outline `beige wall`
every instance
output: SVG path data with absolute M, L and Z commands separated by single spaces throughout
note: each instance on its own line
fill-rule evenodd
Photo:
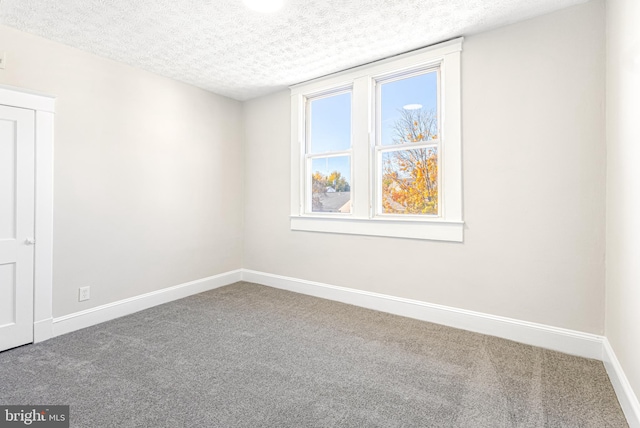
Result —
M 0 70 L 0 82 L 57 95 L 54 245 L 54 317 L 241 267 L 393 295 L 600 334 L 604 327 L 604 203 L 605 198 L 604 91 L 604 6 L 599 0 L 466 39 L 463 54 L 463 120 L 465 239 L 463 244 L 386 238 L 295 232 L 289 231 L 289 95 L 287 90 L 243 104 L 235 101 L 43 39 L 0 26 L 0 50 L 7 51 L 7 70 Z M 93 299 L 77 303 L 77 288 L 90 284 Z
M 511 26 L 466 38 L 463 53 L 463 145 L 465 240 L 464 244 L 373 237 L 297 232 L 289 230 L 290 107 L 288 90 L 245 103 L 245 225 L 244 268 L 473 310 L 592 333 L 602 334 L 604 326 L 605 189 L 604 66 L 604 5 L 599 0 Z
M 7 51 L 7 68 L 0 71 L 0 82 L 57 96 L 55 147 L 54 316 L 60 316 L 241 267 L 446 305 L 599 334 L 606 333 L 637 395 L 640 391 L 640 286 L 640 195 L 639 149 L 640 75 L 640 39 L 636 28 L 640 18 L 640 4 L 634 0 L 607 0 L 606 153 L 604 111 L 605 68 L 604 5 L 596 1 L 482 34 L 466 37 L 463 55 L 463 120 L 465 236 L 464 244 L 289 231 L 289 92 L 285 91 L 245 103 L 241 103 L 180 83 L 0 25 L 0 51 Z M 78 287 L 91 285 L 92 297 L 89 302 L 77 303 Z M 605 199 L 606 203 L 606 321 L 605 316 Z
M 640 171 L 638 163 L 640 159 L 640 35 L 638 28 L 640 21 L 640 3 L 636 0 L 607 0 L 607 228 L 607 254 L 606 335 L 611 344 L 636 395 L 640 396 L 640 223 Z
M 241 267 L 242 237 L 242 120 L 240 103 L 196 88 L 0 25 L 0 51 L 7 51 L 7 68 L 0 71 L 0 84 L 18 86 L 57 96 L 55 141 L 53 309 L 55 317 L 235 269 Z M 91 301 L 79 303 L 77 297 L 80 286 L 91 286 Z

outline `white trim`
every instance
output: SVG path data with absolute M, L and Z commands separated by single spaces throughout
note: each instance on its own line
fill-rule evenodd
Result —
M 42 342 L 49 339 L 53 337 L 53 318 L 48 318 L 38 321 L 34 322 L 34 343 Z
M 389 220 L 380 218 L 366 219 L 336 217 L 290 216 L 290 223 L 291 230 L 374 236 L 432 240 L 456 242 L 463 242 L 464 223 L 460 221 L 446 221 L 438 219 L 430 220 L 418 219 L 414 220 L 406 219 Z
M 34 323 L 34 333 L 36 342 L 91 326 L 189 296 L 235 283 L 241 280 L 393 314 L 462 329 L 587 358 L 602 360 L 629 424 L 631 428 L 640 427 L 640 405 L 613 350 L 605 337 L 551 326 L 403 298 L 245 269 L 240 269 L 126 299 L 53 319 L 43 319 Z
M 35 111 L 35 229 L 34 270 L 34 305 L 33 328 L 34 342 L 39 342 L 51 338 L 51 328 L 46 326 L 51 323 L 52 313 L 52 270 L 53 248 L 53 179 L 54 123 L 55 97 L 35 92 L 28 89 L 4 85 L 0 85 L 0 104 L 27 109 Z
M 197 280 L 107 304 L 92 308 L 53 319 L 53 336 L 57 336 L 75 331 L 159 305 L 224 286 L 232 284 L 241 280 L 241 270 L 232 271 Z
M 55 97 L 27 89 L 23 88 L 6 85 L 0 85 L 0 104 L 10 106 L 53 113 L 55 110 Z
M 36 149 L 35 160 L 36 164 L 35 189 L 35 241 L 34 304 L 34 342 L 39 342 L 51 338 L 51 329 L 37 329 L 39 322 L 51 320 L 53 314 L 52 310 L 53 258 L 53 194 L 54 116 L 53 112 L 37 110 L 36 115 Z
M 321 93 L 329 90 L 330 88 L 343 86 L 345 87 L 350 86 L 352 79 L 372 74 L 379 75 L 387 73 L 399 71 L 403 69 L 412 69 L 416 67 L 416 63 L 422 63 L 426 66 L 438 62 L 433 58 L 444 56 L 453 53 L 462 51 L 463 36 L 451 40 L 381 60 L 372 63 L 366 64 L 322 77 L 290 86 L 291 94 L 297 95 Z
M 300 126 L 305 121 L 305 97 L 301 94 L 291 96 L 291 112 L 292 116 L 291 121 L 291 165 L 290 196 L 290 211 L 292 215 L 304 212 L 304 183 L 305 183 L 303 163 L 305 150 L 303 148 L 305 133 L 304 127 Z
M 382 294 L 358 290 L 250 270 L 242 269 L 242 280 L 304 294 L 407 317 L 498 337 L 565 353 L 598 360 L 602 359 L 603 337 L 596 335 L 498 316 Z
M 640 403 L 629 382 L 618 360 L 616 355 L 606 336 L 603 341 L 603 361 L 610 380 L 613 386 L 628 423 L 631 428 L 640 428 Z

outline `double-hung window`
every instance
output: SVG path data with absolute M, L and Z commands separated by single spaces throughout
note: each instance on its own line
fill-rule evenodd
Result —
M 462 201 L 460 83 L 460 58 L 462 38 L 291 87 L 292 128 L 291 147 L 291 228 L 295 230 L 452 241 L 463 241 Z
M 334 90 L 328 93 L 313 97 L 309 97 L 306 101 L 305 122 L 305 139 L 306 145 L 304 170 L 309 173 L 305 175 L 306 194 L 305 203 L 305 212 L 317 214 L 322 213 L 351 213 L 351 202 L 350 198 L 352 161 L 351 114 L 351 87 Z

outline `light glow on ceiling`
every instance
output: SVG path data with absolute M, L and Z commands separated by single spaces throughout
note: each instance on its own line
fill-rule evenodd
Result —
M 421 109 L 423 106 L 420 104 L 408 104 L 403 106 L 403 109 L 408 110 L 414 110 Z
M 281 9 L 284 3 L 284 0 L 243 0 L 244 4 L 249 8 L 255 11 L 263 13 L 271 13 Z

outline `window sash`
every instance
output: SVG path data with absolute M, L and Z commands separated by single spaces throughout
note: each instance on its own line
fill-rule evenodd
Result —
M 442 157 L 440 154 L 440 139 L 435 140 L 427 140 L 430 142 L 401 144 L 388 146 L 376 146 L 374 149 L 375 164 L 376 166 L 374 171 L 372 171 L 374 177 L 372 181 L 375 182 L 375 198 L 374 203 L 375 209 L 372 214 L 372 218 L 383 218 L 387 219 L 400 218 L 412 218 L 416 219 L 425 218 L 438 218 L 442 217 L 441 213 L 442 191 L 440 191 L 440 187 L 442 172 Z M 438 214 L 414 214 L 384 213 L 382 207 L 383 198 L 382 193 L 383 165 L 382 157 L 384 153 L 420 149 L 429 149 L 434 147 L 438 154 L 438 176 L 437 181 L 439 189 L 438 194 Z
M 433 72 L 437 72 L 436 95 L 436 113 L 437 127 L 436 134 L 440 139 L 441 127 L 441 121 L 442 117 L 441 113 L 442 97 L 441 82 L 442 84 L 441 73 L 441 63 L 439 62 L 436 64 L 432 64 L 426 67 L 418 67 L 403 71 L 384 75 L 374 76 L 373 81 L 375 97 L 374 113 L 375 121 L 374 126 L 375 146 L 383 146 L 382 141 L 382 86 L 387 83 L 391 83 L 396 81 L 427 74 Z
M 354 98 L 353 89 L 351 85 L 347 86 L 342 86 L 334 88 L 315 94 L 310 94 L 305 97 L 305 122 L 304 151 L 307 155 L 312 153 L 311 125 L 312 113 L 311 105 L 313 101 L 324 99 L 348 93 L 351 94 L 350 119 L 350 136 L 349 147 L 353 149 L 353 110 Z M 312 154 L 320 154 L 324 152 L 316 152 Z M 332 153 L 332 151 L 327 151 L 326 153 Z
M 310 215 L 333 216 L 352 216 L 354 211 L 353 205 L 354 191 L 354 184 L 353 182 L 354 170 L 353 149 L 344 151 L 314 154 L 305 154 L 304 159 L 304 193 L 304 213 Z M 349 184 L 350 188 L 351 211 L 347 213 L 325 212 L 313 211 L 312 207 L 313 189 L 312 190 L 313 181 L 312 176 L 314 172 L 312 166 L 313 159 L 320 159 L 336 157 L 345 157 L 345 155 L 349 157 L 351 179 Z

